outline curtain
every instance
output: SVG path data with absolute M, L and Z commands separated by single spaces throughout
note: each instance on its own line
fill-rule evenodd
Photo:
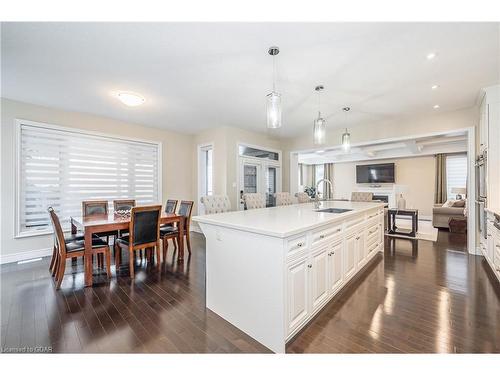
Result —
M 330 190 L 330 188 L 325 181 L 324 183 L 323 181 L 323 186 L 324 198 L 327 199 L 333 199 L 333 188 L 334 168 L 334 164 L 332 163 L 325 163 L 324 166 L 324 178 L 332 182 L 332 186 Z
M 447 187 L 446 164 L 446 154 L 435 154 L 436 166 L 435 189 L 435 204 L 441 204 L 447 201 Z
M 299 187 L 302 187 L 304 184 L 304 165 L 301 163 L 299 163 L 298 166 L 298 170 L 299 176 L 298 175 L 299 182 L 298 180 Z

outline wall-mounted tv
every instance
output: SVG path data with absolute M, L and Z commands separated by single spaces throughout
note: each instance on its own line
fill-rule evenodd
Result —
M 356 183 L 395 183 L 395 167 L 394 163 L 388 163 L 386 164 L 358 165 L 356 167 Z

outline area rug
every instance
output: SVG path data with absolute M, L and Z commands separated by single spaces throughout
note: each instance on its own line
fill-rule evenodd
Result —
M 415 237 L 411 237 L 403 235 L 395 234 L 391 234 L 385 233 L 386 236 L 410 239 L 415 238 L 421 240 L 433 241 L 433 242 L 437 241 L 438 233 L 438 229 L 433 227 L 431 221 L 427 220 L 418 220 L 418 231 Z M 402 229 L 406 229 L 411 230 L 411 226 L 412 222 L 409 218 L 396 218 L 396 226 Z

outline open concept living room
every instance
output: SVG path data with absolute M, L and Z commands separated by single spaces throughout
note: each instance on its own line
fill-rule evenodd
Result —
M 249 365 L 253 372 L 267 361 L 290 365 L 295 361 L 353 361 L 369 370 L 368 358 L 386 359 L 384 369 L 401 372 L 395 362 L 407 357 L 423 366 L 442 359 L 498 366 L 500 350 L 500 22 L 467 20 L 402 22 L 358 22 L 263 19 L 186 19 L 146 22 L 131 15 L 129 19 L 47 19 L 14 19 L 1 21 L 0 241 L 1 359 L 23 361 L 17 354 L 37 353 L 36 358 L 63 358 L 65 368 L 77 367 L 71 356 L 52 356 L 48 353 L 89 354 L 88 366 L 103 361 L 107 367 L 122 357 L 132 370 L 152 360 L 207 367 L 211 357 L 219 364 Z M 252 354 L 239 358 L 223 354 Z M 467 357 L 471 353 L 496 355 Z M 117 353 L 143 356 L 110 356 Z

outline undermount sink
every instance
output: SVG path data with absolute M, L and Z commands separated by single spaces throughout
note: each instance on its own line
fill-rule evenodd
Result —
M 318 212 L 335 213 L 344 213 L 350 211 L 352 211 L 352 209 L 333 208 L 324 208 L 326 209 L 320 209 L 315 211 Z

